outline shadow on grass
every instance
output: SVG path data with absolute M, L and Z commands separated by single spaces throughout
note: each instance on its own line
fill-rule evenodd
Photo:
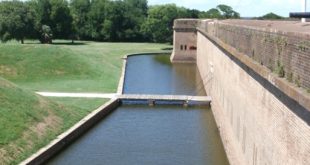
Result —
M 71 45 L 73 46 L 78 45 L 76 46 L 81 45 L 88 45 L 86 43 L 80 42 L 73 42 L 75 43 L 69 42 L 57 42 L 50 44 L 53 45 Z
M 173 50 L 173 48 L 171 47 L 167 47 L 165 48 L 160 49 L 162 50 Z
M 72 43 L 71 41 L 69 42 L 58 42 L 56 41 L 52 43 L 49 45 L 66 45 L 74 46 L 87 45 L 87 43 L 81 42 L 76 42 Z M 37 44 L 46 45 L 41 43 L 42 42 L 27 42 L 29 43 L 25 42 L 24 44 L 26 44 L 33 45 L 31 44 L 35 45 Z M 46 44 L 47 45 L 48 45 L 50 44 Z

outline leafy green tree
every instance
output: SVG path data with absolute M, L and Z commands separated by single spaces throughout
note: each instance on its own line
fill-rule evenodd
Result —
M 88 16 L 91 6 L 91 4 L 90 0 L 71 0 L 70 7 L 73 20 L 73 25 L 72 29 L 74 33 L 77 33 L 77 38 L 87 39 L 88 37 L 88 30 L 90 22 Z
M 258 18 L 261 19 L 266 20 L 270 20 L 283 19 L 283 17 L 282 17 L 271 12 L 271 13 L 266 14 Z
M 142 25 L 146 19 L 148 10 L 147 0 L 124 0 L 126 11 L 124 16 L 125 20 L 124 25 L 123 23 L 124 32 L 123 36 L 125 41 L 140 41 L 144 40 L 144 38 L 141 31 Z
M 68 4 L 69 3 L 65 0 L 51 0 L 51 10 L 50 17 L 52 21 L 52 23 L 53 33 L 56 38 L 63 38 L 65 39 L 70 37 L 72 29 L 72 24 L 73 18 L 72 18 Z
M 24 43 L 24 39 L 27 37 L 33 37 L 33 36 L 35 32 L 34 28 L 36 16 L 35 11 L 31 9 L 29 5 L 23 2 L 13 0 L 15 1 L 4 1 L 0 2 L 0 38 L 2 42 L 3 42 L 7 41 L 11 39 L 15 39 L 21 41 L 21 43 Z
M 156 5 L 149 8 L 147 20 L 145 21 L 143 25 L 143 29 L 144 35 L 146 35 L 151 41 L 156 42 L 172 42 L 172 36 L 173 32 L 172 28 L 174 19 L 181 18 L 186 18 L 190 17 L 190 16 L 185 8 L 179 7 L 178 7 L 174 4 L 169 4 L 165 5 Z
M 148 9 L 147 2 L 146 0 L 124 0 L 122 1 L 118 0 L 116 1 L 106 1 L 100 5 L 96 4 L 95 8 L 101 7 L 100 12 L 103 12 L 103 14 L 98 15 L 99 12 L 94 12 L 92 8 L 91 13 L 91 17 L 96 19 L 91 22 L 96 22 L 96 24 L 93 24 L 95 37 L 96 40 L 113 41 L 143 41 L 144 38 L 141 32 L 141 27 L 146 18 Z
M 23 2 L 26 4 L 30 11 L 30 13 L 33 13 L 33 24 L 30 25 L 32 30 L 33 34 L 31 34 L 31 39 L 38 39 L 38 36 L 40 36 L 40 33 L 39 33 L 41 26 L 40 21 L 40 17 L 38 13 L 38 4 L 37 0 L 30 0 Z
M 199 18 L 199 16 L 201 12 L 199 10 L 193 9 L 187 9 L 187 12 L 190 18 Z
M 88 14 L 88 22 L 87 26 L 89 38 L 97 40 L 110 41 L 143 41 L 144 37 L 141 32 L 141 27 L 146 18 L 148 9 L 147 2 L 146 0 L 118 0 L 114 1 L 104 0 L 92 0 L 91 3 L 91 8 Z
M 199 18 L 214 18 L 221 19 L 222 17 L 221 13 L 217 8 L 213 8 L 211 9 L 206 12 L 201 13 L 199 16 Z
M 51 12 L 51 7 L 52 9 L 51 5 L 50 0 L 36 0 L 36 9 L 38 16 L 38 23 L 41 24 L 51 24 L 52 22 L 52 20 L 50 16 Z M 40 27 L 42 26 L 38 27 L 38 28 L 42 28 Z
M 224 17 L 223 18 L 227 19 L 232 18 L 240 18 L 240 14 L 232 9 L 232 7 L 222 4 L 221 4 L 217 6 L 217 9 L 222 13 L 220 14 Z
M 134 13 L 132 14 L 139 17 L 143 17 L 147 16 L 148 8 L 148 4 L 147 0 L 124 0 L 124 1 L 129 7 L 129 9 L 135 10 L 130 12 Z
M 87 35 L 89 39 L 100 40 L 102 40 L 101 32 L 103 27 L 107 12 L 106 11 L 108 1 L 106 0 L 92 0 L 90 5 L 90 10 L 87 17 L 88 19 L 85 26 L 86 27 L 85 31 L 86 30 L 85 34 Z
M 39 26 L 37 27 L 41 27 L 42 25 L 46 25 L 50 27 L 55 38 L 60 38 L 65 39 L 69 38 L 72 34 L 72 25 L 73 19 L 71 15 L 67 0 L 37 0 L 37 9 Z
M 125 4 L 121 1 L 110 1 L 106 3 L 106 12 L 105 10 L 106 17 L 103 23 L 103 27 L 100 34 L 104 37 L 104 40 L 114 41 L 118 41 L 124 38 L 123 37 L 124 24 L 126 24 L 125 19 L 125 10 L 126 12 Z

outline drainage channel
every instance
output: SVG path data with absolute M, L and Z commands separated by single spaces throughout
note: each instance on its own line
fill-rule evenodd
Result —
M 193 164 L 197 165 L 202 164 L 207 164 L 226 165 L 228 162 L 217 128 L 212 112 L 209 106 L 190 106 L 186 107 L 171 105 L 168 104 L 184 103 L 184 100 L 156 100 L 155 106 L 137 105 L 137 102 L 142 102 L 148 104 L 150 99 L 122 99 L 122 105 L 114 110 L 114 112 L 107 116 L 81 137 L 49 161 L 47 164 L 65 165 L 90 164 L 167 164 L 172 165 Z M 168 55 L 142 55 L 127 58 L 126 73 L 124 87 L 124 95 L 175 95 L 196 96 L 207 97 L 201 87 L 201 80 L 195 64 L 170 64 Z

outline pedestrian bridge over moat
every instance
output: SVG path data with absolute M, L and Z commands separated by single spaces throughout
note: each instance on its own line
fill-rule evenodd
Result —
M 160 95 L 134 94 L 125 94 L 117 96 L 119 100 L 123 103 L 132 104 L 147 104 L 152 106 L 156 104 L 163 105 L 182 105 L 186 106 L 191 105 L 205 105 L 209 106 L 211 101 L 211 97 L 209 96 L 199 96 L 179 95 Z
M 180 95 L 164 95 L 142 94 L 128 94 L 106 93 L 67 93 L 45 92 L 38 92 L 36 93 L 43 96 L 54 97 L 58 97 L 85 98 L 103 98 L 114 99 L 114 98 L 118 99 L 121 103 L 130 104 L 144 104 L 153 105 L 157 104 L 164 105 L 186 105 L 184 106 L 193 105 L 191 106 L 198 105 L 205 105 L 209 106 L 211 101 L 211 97 L 209 96 L 202 96 Z

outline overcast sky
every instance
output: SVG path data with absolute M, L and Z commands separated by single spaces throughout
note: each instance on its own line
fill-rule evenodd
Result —
M 240 13 L 242 17 L 256 16 L 260 16 L 270 12 L 273 12 L 279 15 L 285 16 L 289 16 L 289 12 L 297 12 L 301 11 L 302 5 L 302 0 L 148 0 L 149 4 L 149 5 L 160 4 L 174 3 L 179 6 L 183 6 L 183 7 L 205 11 L 209 10 L 211 8 L 215 7 L 219 4 L 225 4 L 231 6 L 236 11 Z M 310 0 L 309 0 L 308 4 L 307 11 L 310 11 Z

